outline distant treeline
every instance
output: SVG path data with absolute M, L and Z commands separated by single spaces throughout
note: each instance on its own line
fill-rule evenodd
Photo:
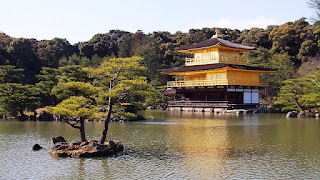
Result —
M 177 47 L 189 45 L 211 38 L 217 29 L 221 32 L 221 38 L 237 43 L 257 47 L 257 50 L 243 56 L 249 56 L 252 65 L 257 66 L 277 68 L 278 71 L 270 75 L 265 76 L 262 78 L 271 81 L 271 85 L 265 92 L 263 96 L 268 97 L 266 101 L 271 102 L 271 97 L 276 96 L 284 80 L 295 78 L 299 78 L 314 71 L 314 67 L 320 64 L 317 55 L 319 53 L 320 41 L 320 29 L 311 25 L 303 18 L 293 22 L 289 22 L 279 26 L 269 26 L 265 29 L 259 28 L 254 28 L 247 30 L 242 30 L 223 28 L 214 28 L 190 29 L 188 33 L 178 32 L 172 34 L 168 32 L 155 32 L 147 34 L 141 31 L 133 33 L 120 30 L 111 30 L 107 33 L 94 35 L 89 41 L 76 43 L 72 45 L 66 39 L 56 38 L 49 40 L 43 40 L 39 41 L 35 39 L 17 38 L 10 37 L 4 33 L 0 33 L 0 65 L 11 65 L 24 70 L 22 84 L 34 84 L 38 82 L 37 76 L 40 72 L 42 67 L 56 68 L 68 65 L 79 65 L 85 67 L 96 67 L 104 60 L 113 57 L 124 57 L 139 56 L 143 58 L 142 64 L 149 69 L 144 74 L 153 86 L 163 86 L 171 77 L 159 74 L 158 69 L 175 67 L 183 65 L 186 55 L 178 52 Z

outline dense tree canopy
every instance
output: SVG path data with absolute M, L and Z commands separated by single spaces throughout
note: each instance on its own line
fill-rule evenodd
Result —
M 17 83 L 6 83 L 0 85 L 0 100 L 1 108 L 5 110 L 5 112 L 9 113 L 13 115 L 25 116 L 25 111 L 34 111 L 35 109 L 40 107 L 40 98 L 39 100 L 38 95 L 39 93 L 37 88 L 36 88 L 32 85 L 24 85 Z
M 112 30 L 107 33 L 94 35 L 89 41 L 76 43 L 72 45 L 65 39 L 55 38 L 52 40 L 46 40 L 38 41 L 34 39 L 13 38 L 3 33 L 0 34 L 0 65 L 13 65 L 24 70 L 25 77 L 22 81 L 31 84 L 37 82 L 35 75 L 39 74 L 42 67 L 47 67 L 56 68 L 60 66 L 73 65 L 80 65 L 84 67 L 93 66 L 97 67 L 103 60 L 114 57 L 129 57 L 136 55 L 144 58 L 143 63 L 148 69 L 146 75 L 149 81 L 153 81 L 153 85 L 162 85 L 168 80 L 168 76 L 163 76 L 157 72 L 158 69 L 175 67 L 183 64 L 185 55 L 177 52 L 177 47 L 193 44 L 210 38 L 215 32 L 218 29 L 222 37 L 227 40 L 234 42 L 248 45 L 258 47 L 257 53 L 253 52 L 252 54 L 258 54 L 262 49 L 271 55 L 280 53 L 290 55 L 290 60 L 294 63 L 293 67 L 296 71 L 302 63 L 307 62 L 309 57 L 313 57 L 318 53 L 319 47 L 320 31 L 314 28 L 303 18 L 293 22 L 289 22 L 279 26 L 270 26 L 265 29 L 257 28 L 247 29 L 242 31 L 235 29 L 217 28 L 190 29 L 188 33 L 177 32 L 174 34 L 167 32 L 155 32 L 148 34 L 144 34 L 141 30 L 134 33 L 118 30 Z M 261 57 L 261 62 L 255 65 L 263 66 L 268 63 L 265 57 Z
M 5 114 L 8 113 L 12 115 L 17 115 L 22 119 L 25 115 L 25 111 L 32 111 L 40 106 L 39 90 L 33 85 L 25 85 L 20 83 L 23 76 L 23 69 L 19 68 L 15 68 L 15 66 L 9 65 L 0 66 L 0 109 L 1 113 Z
M 296 79 L 291 79 L 284 81 L 284 86 L 281 87 L 276 103 L 276 105 L 282 107 L 282 110 L 297 110 L 301 112 L 305 111 L 306 110 L 314 110 L 314 108 L 320 108 L 320 71 L 318 71 L 313 73 L 302 78 Z

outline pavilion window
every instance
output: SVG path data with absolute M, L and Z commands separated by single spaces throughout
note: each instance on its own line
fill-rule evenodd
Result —
M 215 61 L 216 59 L 216 54 L 212 54 L 212 60 Z

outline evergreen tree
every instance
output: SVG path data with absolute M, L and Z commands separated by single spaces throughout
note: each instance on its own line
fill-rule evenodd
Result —
M 25 111 L 33 111 L 37 108 L 40 107 L 40 100 L 38 96 L 39 94 L 38 89 L 33 85 L 24 85 L 17 83 L 6 83 L 0 85 L 0 100 L 1 108 L 3 109 L 10 114 L 14 116 L 18 115 L 20 119 L 25 119 Z
M 105 123 L 105 127 L 101 137 L 100 143 L 103 144 L 106 140 L 112 109 L 114 104 L 122 102 L 131 103 L 134 105 L 139 105 L 140 103 L 145 101 L 146 96 L 150 94 L 149 90 L 151 87 L 147 82 L 145 77 L 141 76 L 141 73 L 147 69 L 140 65 L 142 58 L 138 57 L 132 57 L 128 58 L 113 58 L 103 62 L 99 67 L 95 69 L 91 68 L 84 69 L 89 72 L 91 76 L 95 77 L 96 86 L 102 87 L 105 92 L 99 95 L 100 99 L 99 103 L 103 105 L 104 104 L 108 106 L 108 112 Z
M 90 99 L 82 96 L 72 96 L 67 99 L 63 100 L 61 103 L 54 107 L 47 107 L 48 111 L 53 114 L 58 114 L 63 117 L 61 119 L 73 127 L 79 129 L 80 132 L 81 142 L 86 142 L 85 130 L 85 126 L 84 121 L 87 118 L 93 118 L 99 109 L 97 106 L 92 105 L 93 103 L 94 102 Z

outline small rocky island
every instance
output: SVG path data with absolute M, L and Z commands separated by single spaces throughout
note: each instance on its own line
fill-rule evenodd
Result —
M 100 144 L 98 141 L 94 140 L 90 140 L 86 142 L 67 142 L 62 136 L 58 136 L 58 137 L 51 138 L 54 145 L 49 151 L 49 153 L 52 157 L 56 158 L 61 157 L 73 157 L 71 158 L 78 157 L 108 157 L 113 156 L 123 151 L 124 149 L 123 145 L 118 141 L 113 141 L 105 142 L 104 144 Z

